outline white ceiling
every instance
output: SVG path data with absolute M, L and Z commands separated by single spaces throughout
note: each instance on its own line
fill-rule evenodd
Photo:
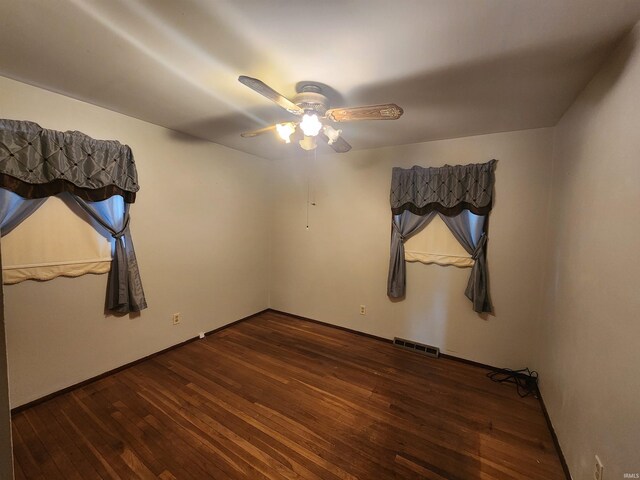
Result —
M 395 102 L 406 110 L 401 120 L 340 124 L 345 138 L 357 149 L 554 125 L 623 34 L 640 19 L 640 0 L 127 0 L 0 0 L 0 74 L 221 144 L 269 158 L 300 151 L 297 145 L 281 145 L 273 135 L 243 139 L 239 133 L 290 118 L 286 112 L 236 81 L 239 74 L 260 78 L 284 95 L 292 98 L 297 82 L 311 80 L 325 84 L 333 107 Z

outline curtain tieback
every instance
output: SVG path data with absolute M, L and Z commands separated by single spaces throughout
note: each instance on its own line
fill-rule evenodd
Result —
M 119 232 L 113 233 L 112 233 L 111 237 L 117 240 L 124 236 L 125 233 L 128 227 L 129 219 L 128 217 L 123 228 Z
M 400 238 L 401 243 L 404 243 L 405 239 L 405 236 L 401 233 L 400 229 L 395 222 L 395 221 L 392 220 L 392 226 Z
M 487 237 L 485 233 L 482 233 L 482 234 L 478 242 L 477 246 L 476 246 L 472 255 L 472 259 L 477 260 L 484 250 L 487 241 Z

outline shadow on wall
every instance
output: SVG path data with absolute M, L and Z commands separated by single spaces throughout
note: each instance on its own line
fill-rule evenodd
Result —
M 527 105 L 535 105 L 539 101 L 549 102 L 549 96 L 560 98 L 566 97 L 566 93 L 581 90 L 599 67 L 613 44 L 610 40 L 593 46 L 590 50 L 578 55 L 584 44 L 583 39 L 575 39 L 569 43 L 544 45 L 516 50 L 504 55 L 478 59 L 436 70 L 427 71 L 411 76 L 387 82 L 366 84 L 352 91 L 349 102 L 385 102 L 392 98 L 396 103 L 409 105 L 404 114 L 411 116 L 412 111 L 429 109 L 470 113 L 477 111 L 502 116 L 515 102 Z M 546 117 L 547 126 L 555 124 L 574 99 L 559 100 L 554 112 Z M 508 88 L 496 91 L 494 84 L 504 82 L 505 77 L 508 81 Z M 565 91 L 558 90 L 559 78 L 566 82 Z
M 598 80 L 605 88 L 593 89 L 590 95 L 583 96 L 582 100 L 588 100 L 591 105 L 600 104 L 614 88 L 616 84 L 622 75 L 627 69 L 629 59 L 633 57 L 634 52 L 638 47 L 638 42 L 634 42 L 630 41 L 629 36 L 625 35 L 623 39 L 618 44 L 616 54 L 616 62 L 609 65 L 606 71 L 606 75 L 599 75 Z M 597 66 L 600 68 L 601 64 Z
M 242 132 L 250 131 L 278 123 L 296 120 L 298 117 L 289 113 L 271 102 L 265 98 L 263 106 L 252 108 L 244 111 L 206 119 L 186 124 L 176 125 L 174 128 L 179 132 L 175 132 L 177 137 L 180 131 L 187 131 L 203 138 L 209 138 L 220 139 L 232 135 L 239 137 Z M 258 124 L 250 117 L 257 117 L 263 119 L 263 124 Z M 246 88 L 242 84 L 238 83 L 239 88 Z M 254 138 L 248 138 L 244 141 L 249 141 L 254 140 Z M 255 96 L 260 96 L 256 92 Z

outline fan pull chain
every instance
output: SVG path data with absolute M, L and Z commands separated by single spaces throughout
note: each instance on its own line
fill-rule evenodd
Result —
M 311 201 L 311 190 L 310 186 L 311 180 L 310 181 L 312 167 L 313 165 L 311 155 L 311 150 L 308 154 L 307 175 L 307 191 L 306 214 L 306 229 L 309 230 L 309 209 L 310 205 L 315 207 L 316 203 Z M 316 160 L 317 158 L 317 149 L 313 149 L 313 159 Z

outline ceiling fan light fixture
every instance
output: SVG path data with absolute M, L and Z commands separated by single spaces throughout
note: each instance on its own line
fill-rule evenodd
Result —
M 291 137 L 297 130 L 299 125 L 305 137 L 299 144 L 306 150 L 313 150 L 316 146 L 315 138 L 317 135 L 337 153 L 347 153 L 352 147 L 342 136 L 342 131 L 322 123 L 321 118 L 331 122 L 347 122 L 365 120 L 397 120 L 403 115 L 403 109 L 399 106 L 392 103 L 354 107 L 330 108 L 329 99 L 323 92 L 323 85 L 310 82 L 302 82 L 296 89 L 298 93 L 292 101 L 282 95 L 259 79 L 242 75 L 237 78 L 241 83 L 288 112 L 302 118 L 300 122 L 292 121 L 275 124 L 255 130 L 241 133 L 242 138 L 250 138 L 276 130 L 279 136 L 287 143 L 291 143 Z
M 299 141 L 300 146 L 305 150 L 309 151 L 310 150 L 314 150 L 317 146 L 315 139 L 315 137 L 311 136 L 305 136 L 303 139 Z
M 277 132 L 281 139 L 282 139 L 288 144 L 291 142 L 290 137 L 295 131 L 295 124 L 288 122 L 289 123 L 276 124 L 276 128 Z
M 314 114 L 304 114 L 302 120 L 299 124 L 305 136 L 309 137 L 313 137 L 317 136 L 320 131 L 322 124 L 319 120 L 317 114 L 313 113 Z
M 341 128 L 337 130 L 332 127 L 333 126 L 328 125 L 324 125 L 323 127 L 323 131 L 328 138 L 328 143 L 329 145 L 333 145 L 336 140 L 338 139 L 342 132 Z

